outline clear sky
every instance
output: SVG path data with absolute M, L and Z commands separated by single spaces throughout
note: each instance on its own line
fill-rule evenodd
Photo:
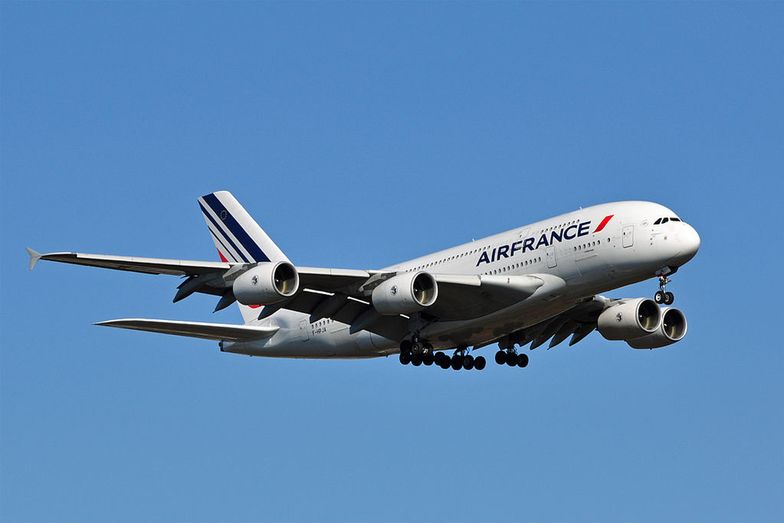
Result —
M 784 160 L 784 3 L 153 3 L 0 3 L 2 242 L 0 398 L 0 519 L 7 521 L 784 521 L 784 352 L 781 345 L 782 179 Z M 207 191 L 231 189 L 295 263 L 309 266 L 375 268 L 590 204 L 621 199 L 647 199 L 668 205 L 699 230 L 703 243 L 699 256 L 677 274 L 671 287 L 691 327 L 685 342 L 661 351 L 637 351 L 594 334 L 573 348 L 536 349 L 526 370 L 489 366 L 483 373 L 400 366 L 396 358 L 346 362 L 267 360 L 220 353 L 212 342 L 94 327 L 92 322 L 126 316 L 240 322 L 236 308 L 212 315 L 215 299 L 199 295 L 172 305 L 177 279 L 43 263 L 29 274 L 24 248 L 214 260 L 216 254 L 195 200 Z M 609 294 L 616 297 L 652 296 L 657 284 L 650 281 Z

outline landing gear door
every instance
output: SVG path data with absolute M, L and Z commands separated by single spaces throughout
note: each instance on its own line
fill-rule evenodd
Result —
M 557 265 L 556 251 L 554 246 L 551 246 L 546 249 L 546 254 L 547 266 L 550 268 L 555 268 Z
M 623 227 L 622 232 L 622 244 L 624 248 L 632 247 L 634 242 L 634 225 L 631 225 Z

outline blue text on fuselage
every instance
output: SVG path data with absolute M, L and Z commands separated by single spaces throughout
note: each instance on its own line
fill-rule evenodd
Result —
M 541 247 L 547 247 L 555 243 L 573 239 L 577 237 L 585 236 L 589 234 L 591 221 L 576 223 L 563 228 L 544 233 L 538 236 L 533 236 L 494 248 L 490 251 L 486 250 L 482 252 L 476 264 L 478 266 L 484 263 L 491 263 L 504 258 L 512 257 L 519 253 L 524 253 L 537 250 Z

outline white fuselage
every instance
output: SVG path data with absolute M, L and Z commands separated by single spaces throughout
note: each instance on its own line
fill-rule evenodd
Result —
M 424 271 L 435 274 L 520 275 L 534 274 L 547 283 L 525 300 L 489 315 L 460 321 L 436 322 L 423 326 L 418 335 L 440 349 L 462 346 L 479 346 L 562 313 L 586 298 L 656 276 L 661 271 L 675 270 L 693 257 L 699 246 L 699 236 L 691 226 L 679 220 L 674 212 L 658 203 L 627 201 L 597 205 L 561 215 L 385 268 L 389 271 Z M 282 309 L 260 323 L 279 326 L 279 331 L 268 339 L 256 342 L 222 344 L 222 350 L 256 356 L 318 358 L 355 358 L 383 356 L 398 352 L 400 340 L 391 340 L 366 331 L 349 333 L 349 325 L 327 319 L 311 322 L 307 314 Z M 658 218 L 670 218 L 666 223 L 655 224 Z

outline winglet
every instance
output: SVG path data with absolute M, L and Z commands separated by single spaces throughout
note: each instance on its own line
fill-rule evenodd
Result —
M 30 257 L 29 264 L 29 270 L 32 271 L 38 261 L 42 256 L 42 254 L 27 246 L 26 251 Z

